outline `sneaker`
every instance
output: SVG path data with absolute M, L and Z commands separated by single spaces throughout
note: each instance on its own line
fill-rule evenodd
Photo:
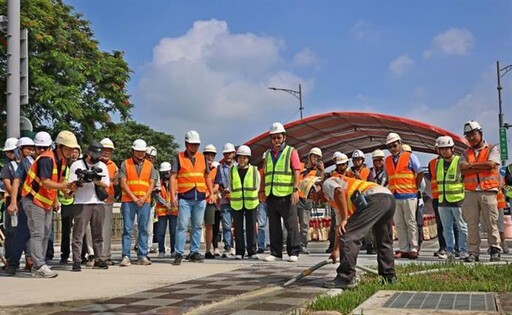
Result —
M 338 276 L 336 276 L 332 281 L 328 281 L 323 283 L 323 287 L 332 289 L 336 288 L 341 289 L 352 289 L 356 287 L 357 287 L 357 281 L 355 277 L 350 281 L 348 282 L 342 279 Z
M 149 251 L 149 253 L 153 253 L 151 254 L 157 253 L 157 249 L 156 249 L 152 247 L 151 247 Z
M 454 250 L 454 255 L 456 258 L 460 258 L 463 259 L 461 255 L 462 253 L 462 252 L 458 250 Z M 467 252 L 466 255 L 467 257 Z
M 43 265 L 36 271 L 32 274 L 34 276 L 32 277 L 43 278 L 54 278 L 58 276 L 58 273 L 50 269 L 47 265 Z
M 258 255 L 259 254 L 262 254 L 266 251 L 264 249 L 260 248 L 257 250 Z
M 128 256 L 124 256 L 122 259 L 122 260 L 120 264 L 121 267 L 126 267 L 131 265 L 131 262 L 129 257 Z
M 88 260 L 86 264 L 87 267 L 93 267 L 95 262 L 95 256 L 93 255 L 89 255 L 88 258 Z
M 460 251 L 462 252 L 458 252 L 458 256 L 457 253 L 454 253 L 455 258 L 457 258 L 457 256 L 460 260 L 464 260 L 468 255 L 468 253 L 464 251 Z
M 214 253 L 213 255 L 211 252 L 206 252 L 205 255 L 205 257 L 203 258 L 208 259 L 215 259 Z
M 444 255 L 446 254 L 444 249 L 439 249 L 439 250 L 433 253 L 433 254 L 435 257 L 439 257 L 440 254 Z
M 181 265 L 183 258 L 184 257 L 180 254 L 176 254 L 175 257 L 174 262 L 173 260 L 172 265 L 176 266 Z
M 496 262 L 501 260 L 501 250 L 499 248 L 493 247 L 492 247 L 490 251 L 490 261 L 492 262 Z
M 301 247 L 300 253 L 303 254 L 310 254 L 309 250 L 305 247 Z
M 280 261 L 282 260 L 282 257 L 278 257 L 271 255 L 268 256 L 263 259 L 265 262 L 269 262 Z
M 214 251 L 213 255 L 216 257 L 219 257 L 220 256 L 220 252 L 219 248 L 215 248 Z
M 81 270 L 81 263 L 77 261 L 78 262 L 74 262 L 72 266 L 72 270 L 70 271 L 76 272 L 80 272 Z
M 147 258 L 149 257 L 144 256 L 143 257 L 139 257 L 138 260 L 138 264 L 141 265 L 148 266 L 146 265 L 151 265 L 151 261 Z
M 165 258 L 165 253 L 162 252 L 158 254 L 158 258 Z
M 469 254 L 465 259 L 464 257 L 464 262 L 470 262 L 468 263 L 477 262 L 479 261 L 479 257 L 473 254 Z
M 448 258 L 448 257 L 447 253 L 443 251 L 444 252 L 439 252 L 437 255 L 437 256 L 439 259 L 443 259 L 444 260 Z
M 288 262 L 297 262 L 298 260 L 298 256 L 294 255 L 291 255 L 290 257 L 289 255 Z
M 16 269 L 18 269 L 14 266 L 6 266 L 6 268 L 4 270 L 5 275 L 8 276 L 15 276 L 16 274 Z
M 95 261 L 93 268 L 96 269 L 108 269 L 108 265 L 107 264 L 104 260 L 100 259 L 99 259 Z
M 227 249 L 225 249 L 222 254 L 222 258 L 227 258 L 230 254 L 231 256 L 231 249 L 229 248 Z
M 235 255 L 235 260 L 242 260 L 243 258 L 243 256 L 241 255 Z
M 59 262 L 60 265 L 67 265 L 68 263 L 68 262 L 67 258 L 61 258 Z
M 251 260 L 259 260 L 259 256 L 256 254 L 248 256 L 248 259 Z
M 204 260 L 201 254 L 197 252 L 193 252 L 195 253 L 191 253 L 190 256 L 189 261 L 191 262 L 202 263 Z

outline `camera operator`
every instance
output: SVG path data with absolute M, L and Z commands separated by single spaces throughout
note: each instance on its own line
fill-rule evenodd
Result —
M 76 182 L 79 189 L 75 192 L 74 211 L 74 222 L 72 240 L 73 264 L 72 271 L 81 271 L 81 255 L 83 238 L 88 224 L 91 223 L 91 230 L 94 255 L 96 258 L 93 268 L 108 269 L 108 266 L 103 259 L 103 238 L 102 234 L 105 217 L 105 207 L 104 202 L 99 195 L 95 186 L 99 186 L 106 190 L 109 188 L 110 182 L 108 170 L 106 164 L 100 161 L 103 154 L 103 145 L 95 140 L 87 149 L 85 157 L 76 161 L 70 166 L 69 179 L 70 183 Z

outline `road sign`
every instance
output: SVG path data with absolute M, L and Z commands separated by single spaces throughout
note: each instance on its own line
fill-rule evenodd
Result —
M 508 156 L 507 139 L 507 129 L 505 128 L 500 128 L 500 150 L 501 160 L 505 161 L 508 160 Z

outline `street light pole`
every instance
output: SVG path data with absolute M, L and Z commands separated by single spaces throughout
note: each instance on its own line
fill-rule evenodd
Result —
M 512 125 L 508 124 L 504 122 L 504 115 L 502 109 L 502 103 L 501 92 L 502 88 L 501 83 L 501 78 L 505 75 L 511 70 L 512 70 L 512 64 L 504 67 L 500 69 L 500 65 L 499 61 L 496 62 L 497 66 L 497 86 L 498 94 L 499 110 L 499 114 L 498 114 L 500 133 L 502 128 L 506 128 L 507 129 L 512 126 Z M 502 166 L 505 166 L 506 162 L 504 159 L 502 162 Z M 507 146 L 507 142 L 501 145 L 503 145 Z
M 303 119 L 303 109 L 304 109 L 303 105 L 302 92 L 301 85 L 299 82 L 299 86 L 298 90 L 294 90 L 281 88 L 272 87 L 268 87 L 268 89 L 276 91 L 283 91 L 288 93 L 292 95 L 298 99 L 299 101 L 300 118 Z

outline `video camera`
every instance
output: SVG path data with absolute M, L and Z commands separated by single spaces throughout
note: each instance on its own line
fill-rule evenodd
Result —
M 89 183 L 93 182 L 97 180 L 101 180 L 104 175 L 101 175 L 102 169 L 98 167 L 93 167 L 93 168 L 89 170 L 82 169 L 78 169 L 74 172 L 77 176 L 77 185 L 78 187 L 82 187 L 84 182 L 85 183 Z

